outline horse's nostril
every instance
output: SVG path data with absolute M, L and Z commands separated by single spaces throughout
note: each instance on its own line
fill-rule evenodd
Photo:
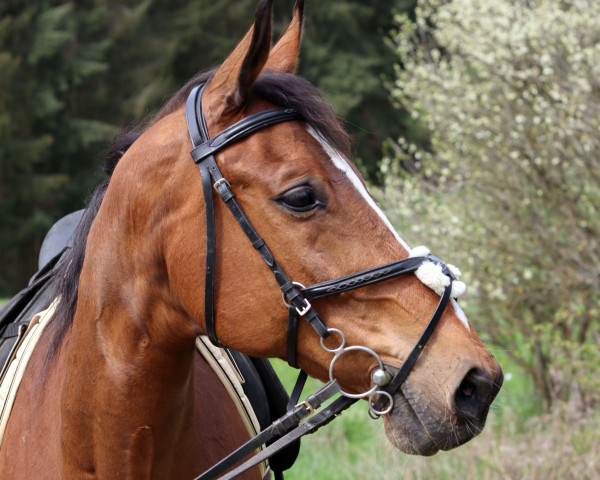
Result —
M 472 383 L 468 382 L 463 382 L 461 385 L 461 392 L 465 397 L 469 397 L 472 396 L 475 390 L 475 386 Z
M 454 409 L 455 413 L 458 418 L 484 420 L 492 400 L 492 394 L 493 384 L 491 375 L 487 372 L 478 368 L 472 368 L 465 376 L 455 394 L 454 401 Z

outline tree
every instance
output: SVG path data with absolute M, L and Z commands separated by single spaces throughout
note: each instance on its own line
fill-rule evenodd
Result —
M 75 203 L 80 204 L 92 182 L 86 174 L 90 171 L 82 158 L 93 157 L 99 146 L 104 146 L 116 130 L 84 106 L 97 100 L 97 90 L 108 67 L 104 57 L 110 44 L 103 33 L 108 19 L 106 5 L 99 0 L 91 6 L 60 2 L 21 1 L 1 3 L 0 8 L 0 258 L 1 269 L 0 292 L 25 286 L 28 277 L 35 272 L 36 256 L 45 233 L 66 206 Z
M 383 144 L 388 137 L 396 137 L 406 129 L 411 117 L 392 108 L 385 85 L 393 76 L 394 53 L 383 37 L 393 26 L 392 10 L 411 13 L 417 0 L 398 0 L 371 4 L 355 0 L 325 1 L 307 4 L 299 74 L 305 77 L 322 89 L 356 140 L 356 153 L 364 173 L 377 180 Z M 120 6 L 116 21 L 122 34 L 113 50 L 112 63 L 116 65 L 129 65 L 128 73 L 120 73 L 111 98 L 122 98 L 128 111 L 139 117 L 157 109 L 167 95 L 199 71 L 217 66 L 232 48 L 249 25 L 257 0 L 225 1 L 180 1 L 148 0 L 144 2 L 132 1 L 127 8 Z M 275 3 L 274 30 L 276 37 L 290 21 L 293 1 Z
M 393 96 L 430 130 L 432 151 L 425 151 L 400 138 L 397 157 L 386 164 L 393 174 L 394 162 L 407 155 L 420 160 L 420 175 L 414 179 L 390 174 L 382 199 L 393 212 L 395 220 L 418 236 L 428 231 L 431 243 L 452 252 L 451 257 L 471 275 L 471 295 L 467 305 L 476 322 L 485 319 L 490 339 L 516 358 L 531 373 L 547 408 L 556 400 L 576 400 L 587 406 L 599 403 L 598 351 L 600 344 L 600 74 L 600 4 L 590 0 L 497 0 L 493 2 L 432 0 L 419 2 L 416 24 L 397 16 L 399 30 L 395 38 L 397 56 L 405 69 L 398 69 Z
M 373 182 L 380 183 L 379 166 L 386 140 L 403 135 L 416 142 L 420 140 L 420 133 L 414 129 L 412 119 L 403 111 L 394 109 L 389 99 L 389 93 L 385 85 L 393 80 L 394 51 L 386 41 L 387 33 L 394 27 L 392 12 L 412 14 L 417 0 L 396 0 L 392 2 L 368 2 L 356 1 L 333 1 L 311 2 L 307 5 L 306 25 L 299 72 L 325 92 L 356 142 L 356 160 L 364 174 Z

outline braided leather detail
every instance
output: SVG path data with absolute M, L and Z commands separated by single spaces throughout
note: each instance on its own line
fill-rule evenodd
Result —
M 339 283 L 327 289 L 326 292 L 328 294 L 333 294 L 344 291 L 360 287 L 365 283 L 367 283 L 379 278 L 391 272 L 390 268 L 379 271 L 373 272 L 371 274 L 362 276 L 351 281 Z
M 303 295 L 309 300 L 320 298 L 348 291 L 385 280 L 408 273 L 414 272 L 428 257 L 413 257 L 386 264 L 342 277 L 338 279 L 318 283 L 308 287 L 302 288 Z

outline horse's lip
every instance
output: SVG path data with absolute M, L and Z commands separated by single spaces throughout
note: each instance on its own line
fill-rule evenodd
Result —
M 422 440 L 418 446 L 415 444 L 415 440 L 412 435 L 410 441 L 413 451 L 405 453 L 412 453 L 420 455 L 433 455 L 442 449 L 431 436 L 425 424 L 421 419 L 418 413 L 411 402 L 409 396 L 405 395 L 403 388 L 408 381 L 408 379 L 392 394 L 394 401 L 394 407 L 390 413 L 386 415 L 390 424 L 395 423 L 393 419 L 395 415 L 402 419 L 402 424 L 407 425 L 406 417 L 408 417 L 410 424 L 414 427 L 418 427 L 428 441 L 426 445 Z M 399 444 L 402 443 L 395 436 L 393 429 L 388 432 L 388 427 L 386 431 L 391 438 L 390 439 L 398 448 L 402 449 Z M 385 367 L 394 377 L 399 369 L 386 364 Z M 397 410 L 402 406 L 402 411 Z
M 394 418 L 406 422 L 406 417 L 411 420 L 412 432 L 416 437 L 416 444 L 421 448 L 415 448 L 415 453 L 422 455 L 434 455 L 438 450 L 446 451 L 457 447 L 467 442 L 482 431 L 485 424 L 485 419 L 481 422 L 469 422 L 470 428 L 456 430 L 460 426 L 452 423 L 446 416 L 449 410 L 445 410 L 444 419 L 431 416 L 436 412 L 429 412 L 429 403 L 421 404 L 424 395 L 411 380 L 410 375 L 393 395 L 394 399 L 394 408 L 389 415 L 391 423 L 396 424 Z M 387 366 L 385 367 L 395 374 L 399 369 Z M 500 387 L 502 380 L 500 377 L 497 381 L 496 394 Z M 441 427 L 443 423 L 447 424 L 445 428 Z M 401 406 L 401 410 L 395 410 Z M 426 436 L 428 442 L 424 442 Z M 449 430 L 444 433 L 445 429 Z

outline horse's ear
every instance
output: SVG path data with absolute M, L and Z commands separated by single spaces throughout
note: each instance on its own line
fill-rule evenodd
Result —
M 276 44 L 271 51 L 265 69 L 277 72 L 286 73 L 294 73 L 297 67 L 299 55 L 303 23 L 303 12 L 304 0 L 296 0 L 294 8 L 294 14 L 292 20 Z
M 233 114 L 243 108 L 247 100 L 251 87 L 262 70 L 268 58 L 271 46 L 272 0 L 261 0 L 256 10 L 254 24 L 232 52 L 218 69 L 206 88 L 203 98 L 203 109 L 208 118 L 218 118 L 228 114 Z

